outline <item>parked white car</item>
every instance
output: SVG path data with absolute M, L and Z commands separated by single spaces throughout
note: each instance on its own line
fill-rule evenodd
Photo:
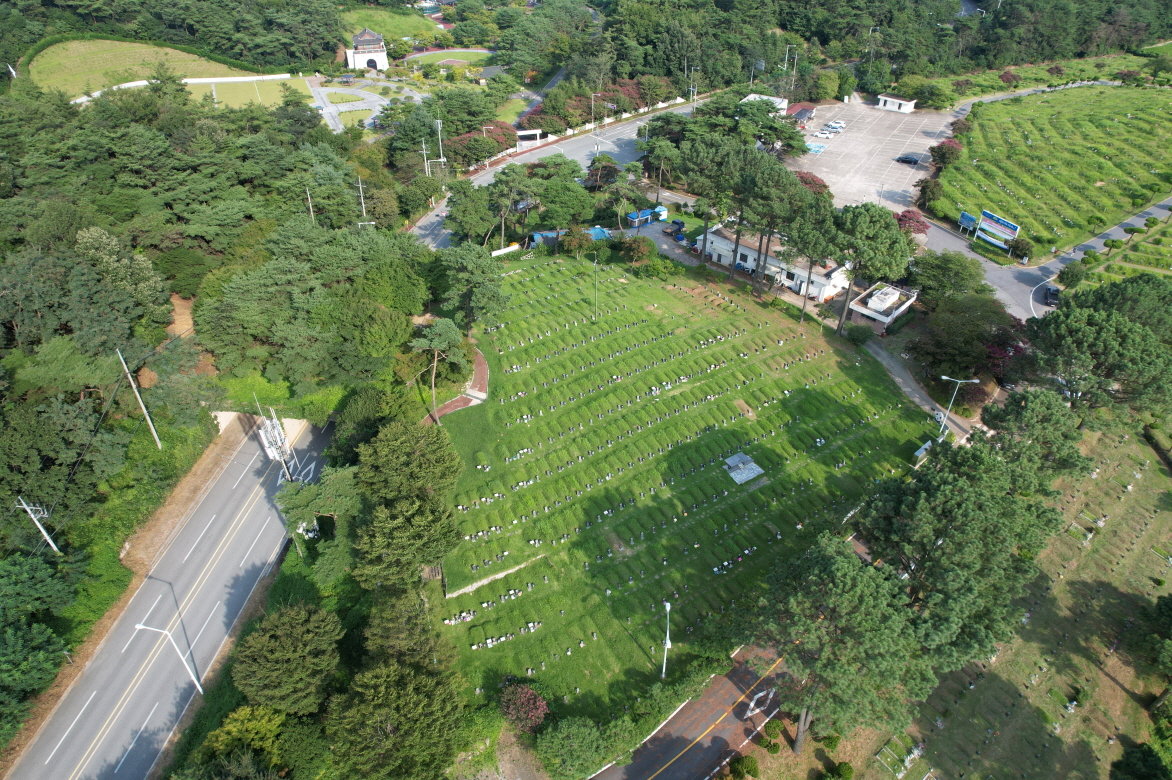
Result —
M 820 131 L 813 134 L 812 137 L 816 138 L 825 139 L 830 139 L 834 137 L 834 134 L 824 131 Z
M 843 129 L 846 127 L 845 121 L 837 120 L 826 123 L 826 127 L 833 127 Z

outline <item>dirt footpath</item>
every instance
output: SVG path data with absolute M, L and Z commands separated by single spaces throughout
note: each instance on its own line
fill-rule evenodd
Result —
M 237 452 L 256 422 L 252 416 L 233 413 L 217 415 L 221 432 L 191 469 L 177 484 L 161 507 L 127 540 L 120 553 L 120 560 L 132 573 L 131 581 L 119 600 L 95 623 L 87 640 L 72 652 L 70 659 L 60 670 L 51 686 L 33 701 L 29 716 L 21 729 L 0 756 L 0 774 L 7 773 L 29 740 L 37 733 L 46 717 L 54 710 L 61 698 L 88 663 L 151 569 L 192 508 L 199 502 L 207 488 Z

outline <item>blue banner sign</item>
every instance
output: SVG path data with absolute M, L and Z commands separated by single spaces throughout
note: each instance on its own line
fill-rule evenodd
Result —
M 977 236 L 1001 248 L 1007 248 L 1007 242 L 1017 237 L 1020 227 L 1013 223 L 990 212 L 982 210 L 980 222 L 977 229 Z
M 973 215 L 962 211 L 959 220 L 959 224 L 962 229 L 975 229 L 977 222 L 977 218 Z

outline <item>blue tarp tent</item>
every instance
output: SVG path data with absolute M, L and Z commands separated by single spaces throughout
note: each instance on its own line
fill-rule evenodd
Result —
M 648 223 L 652 221 L 661 221 L 666 220 L 668 211 L 665 206 L 660 205 L 653 208 L 629 213 L 627 217 L 631 224 L 637 226 Z
M 536 232 L 531 234 L 531 245 L 535 245 L 541 243 L 552 245 L 556 244 L 559 237 L 568 231 L 563 230 L 554 231 Z
M 599 226 L 595 226 L 584 231 L 591 236 L 594 241 L 609 239 L 610 237 L 610 231 Z

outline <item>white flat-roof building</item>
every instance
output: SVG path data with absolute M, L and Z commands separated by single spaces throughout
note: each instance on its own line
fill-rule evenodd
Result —
M 910 308 L 917 298 L 917 293 L 904 290 L 885 283 L 876 283 L 850 304 L 850 310 L 880 324 L 884 328 Z
M 914 112 L 916 100 L 911 100 L 897 96 L 881 94 L 878 97 L 878 108 L 884 110 L 905 113 L 910 113 Z
M 769 251 L 758 254 L 759 236 L 748 231 L 742 231 L 740 246 L 736 249 L 735 228 L 721 225 L 708 230 L 707 259 L 756 276 L 761 274 L 765 280 L 774 286 L 785 286 L 798 295 L 806 295 L 813 300 L 826 301 L 845 290 L 849 284 L 846 268 L 831 260 L 826 260 L 821 264 L 815 261 L 811 270 L 811 261 L 805 258 L 782 259 L 778 256 L 785 245 L 777 236 L 771 241 Z M 738 255 L 732 256 L 735 247 Z

